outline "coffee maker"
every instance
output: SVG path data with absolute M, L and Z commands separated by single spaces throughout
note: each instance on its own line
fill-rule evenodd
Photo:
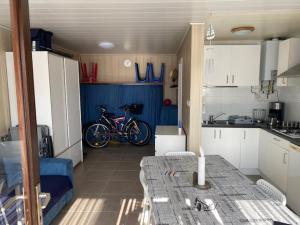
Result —
M 269 105 L 269 112 L 268 116 L 270 123 L 271 126 L 273 126 L 280 122 L 284 120 L 284 103 L 282 102 L 270 102 Z

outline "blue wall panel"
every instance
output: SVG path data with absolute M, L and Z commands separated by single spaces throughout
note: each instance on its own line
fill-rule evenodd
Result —
M 140 119 L 146 121 L 150 125 L 152 132 L 153 139 L 154 137 L 155 126 L 159 123 L 162 106 L 163 98 L 163 85 L 119 85 L 81 84 L 81 97 L 82 119 L 82 124 L 84 125 L 90 122 L 96 121 L 98 117 L 97 112 L 95 109 L 97 105 L 103 104 L 107 106 L 108 111 L 115 113 L 117 115 L 121 115 L 122 111 L 118 108 L 122 105 L 126 104 L 139 103 L 144 104 L 143 114 L 134 116 Z

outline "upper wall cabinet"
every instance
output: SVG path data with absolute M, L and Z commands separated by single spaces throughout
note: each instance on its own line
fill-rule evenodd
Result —
M 260 57 L 260 53 L 261 49 L 260 45 L 212 45 L 208 46 L 205 46 L 204 51 L 205 68 L 204 81 L 204 86 L 255 86 L 259 85 Z
M 280 42 L 279 45 L 278 66 L 278 75 L 279 75 L 296 65 L 300 63 L 300 38 L 292 38 Z M 284 86 L 293 85 L 291 84 L 295 82 L 291 82 L 287 81 L 291 78 L 278 78 L 277 81 L 277 86 Z

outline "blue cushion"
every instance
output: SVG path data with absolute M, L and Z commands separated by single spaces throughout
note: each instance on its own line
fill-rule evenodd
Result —
M 50 193 L 51 195 L 51 199 L 47 207 L 43 210 L 43 214 L 47 214 L 47 213 L 60 199 L 64 194 L 73 188 L 72 182 L 70 180 L 68 176 L 52 175 L 42 175 L 41 178 L 41 191 L 46 193 Z

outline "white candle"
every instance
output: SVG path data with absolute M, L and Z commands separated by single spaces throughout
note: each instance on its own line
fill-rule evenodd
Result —
M 202 156 L 198 158 L 198 185 L 205 185 L 205 158 L 206 157 Z

